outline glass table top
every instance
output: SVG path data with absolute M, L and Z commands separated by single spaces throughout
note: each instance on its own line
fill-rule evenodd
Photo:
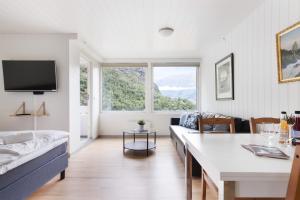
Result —
M 129 134 L 153 134 L 157 132 L 154 130 L 144 130 L 135 129 L 128 131 L 124 131 L 124 133 Z

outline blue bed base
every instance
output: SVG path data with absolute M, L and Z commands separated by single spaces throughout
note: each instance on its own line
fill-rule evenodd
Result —
M 50 180 L 57 175 L 60 174 L 60 178 L 61 180 L 65 178 L 65 170 L 68 165 L 68 154 L 65 149 L 65 151 L 59 155 L 57 155 L 53 158 L 54 153 L 56 148 L 59 149 L 63 148 L 66 149 L 67 144 L 65 143 L 61 145 L 43 155 L 16 168 L 10 173 L 5 174 L 1 176 L 3 182 L 8 179 L 11 179 L 14 181 L 5 186 L 0 189 L 0 200 L 22 200 L 27 198 L 31 194 Z M 27 172 L 31 164 L 30 162 L 34 163 L 35 161 L 37 163 L 43 161 L 43 163 L 35 168 L 31 169 L 31 171 Z M 14 173 L 24 171 L 25 168 L 26 174 L 21 174 L 19 175 Z M 13 179 L 15 177 L 19 177 L 16 180 Z M 48 157 L 50 159 L 45 161 Z

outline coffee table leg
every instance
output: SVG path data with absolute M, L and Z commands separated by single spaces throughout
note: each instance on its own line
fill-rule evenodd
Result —
M 123 132 L 123 154 L 125 154 L 125 132 Z
M 134 143 L 136 139 L 135 136 L 135 132 L 134 134 Z
M 148 148 L 149 142 L 149 134 L 147 134 L 147 157 L 149 153 L 149 146 Z

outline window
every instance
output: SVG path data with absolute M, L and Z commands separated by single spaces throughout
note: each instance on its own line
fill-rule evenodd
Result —
M 89 97 L 88 88 L 88 63 L 86 62 L 82 62 L 81 60 L 80 67 L 80 105 L 83 106 L 88 106 Z
M 102 111 L 141 111 L 145 110 L 145 67 L 130 67 L 132 66 L 124 67 L 112 67 L 104 66 L 102 69 Z
M 196 79 L 197 75 L 197 66 L 174 66 L 176 67 L 169 66 L 165 67 L 155 66 L 153 69 L 153 95 L 154 103 L 153 101 L 155 111 L 169 111 L 192 110 L 196 110 L 197 106 L 197 83 Z

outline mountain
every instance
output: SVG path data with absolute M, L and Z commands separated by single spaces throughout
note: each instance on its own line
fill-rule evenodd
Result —
M 157 81 L 156 80 L 156 84 L 160 87 L 164 86 L 179 87 L 194 87 L 196 83 L 196 76 L 191 76 L 189 72 L 188 74 L 184 74 L 173 76 L 168 76 L 161 79 Z
M 188 99 L 190 101 L 194 103 L 196 103 L 196 95 L 197 97 L 196 88 L 196 76 L 192 76 L 189 74 L 181 74 L 183 75 L 172 76 L 168 76 L 157 81 L 156 82 L 157 87 L 158 85 L 159 90 L 163 96 L 166 96 L 174 99 L 179 97 L 184 99 Z
M 160 91 L 163 96 L 165 96 L 175 99 L 173 98 L 177 98 L 179 97 L 183 99 L 186 99 L 194 103 L 196 103 L 196 90 L 194 89 L 187 89 L 185 90 L 162 90 Z

